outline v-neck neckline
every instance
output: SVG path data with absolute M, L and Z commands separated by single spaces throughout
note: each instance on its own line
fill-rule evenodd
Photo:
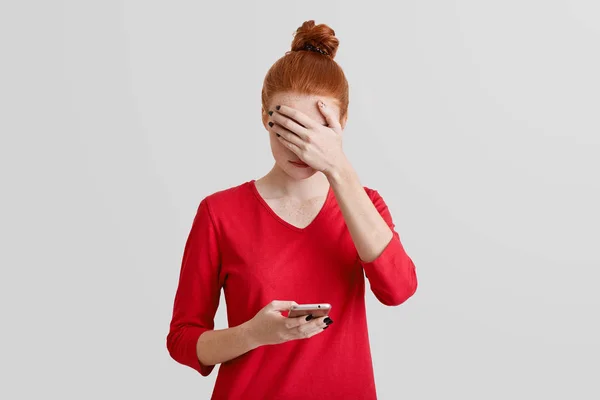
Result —
M 288 228 L 297 232 L 304 232 L 311 228 L 314 224 L 315 225 L 325 212 L 326 209 L 329 205 L 333 196 L 333 190 L 330 184 L 326 197 L 326 198 L 323 204 L 318 212 L 311 222 L 305 227 L 301 228 L 290 223 L 285 220 L 278 215 L 271 207 L 261 195 L 258 191 L 256 184 L 256 180 L 252 178 L 248 183 L 252 191 L 256 197 L 258 201 L 262 204 L 269 214 L 277 221 Z

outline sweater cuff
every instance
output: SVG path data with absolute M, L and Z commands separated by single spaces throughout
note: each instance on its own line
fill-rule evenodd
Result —
M 211 373 L 215 366 L 216 365 L 206 365 L 200 362 L 197 355 L 197 343 L 201 334 L 211 329 L 200 327 L 188 327 L 185 332 L 185 336 L 181 338 L 182 342 L 182 363 L 192 368 L 198 372 L 203 376 L 207 376 Z

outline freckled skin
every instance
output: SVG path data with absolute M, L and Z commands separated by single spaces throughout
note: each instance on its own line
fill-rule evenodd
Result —
M 281 218 L 292 225 L 302 229 L 309 225 L 314 219 L 322 207 L 326 199 L 326 196 L 320 196 L 313 199 L 303 202 L 291 199 L 270 199 L 266 201 L 276 214 Z

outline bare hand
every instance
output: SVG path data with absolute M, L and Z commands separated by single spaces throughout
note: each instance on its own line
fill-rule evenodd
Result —
M 298 305 L 293 301 L 282 301 L 274 300 L 261 309 L 252 319 L 247 322 L 251 341 L 257 346 L 277 344 L 293 340 L 310 338 L 320 333 L 332 322 L 330 318 L 325 316 L 307 320 L 305 316 L 289 318 L 282 315 L 280 311 L 289 310 L 292 305 Z M 323 321 L 328 318 L 329 324 Z
M 348 162 L 342 148 L 342 135 L 343 129 L 332 107 L 327 106 L 320 99 L 317 103 L 317 107 L 328 123 L 325 127 L 297 109 L 284 105 L 279 105 L 272 110 L 270 116 L 271 130 L 276 133 L 281 143 L 292 151 L 304 162 L 316 170 L 329 175 Z

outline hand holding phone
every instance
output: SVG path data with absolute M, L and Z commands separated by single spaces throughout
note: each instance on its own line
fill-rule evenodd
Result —
M 254 348 L 264 345 L 276 344 L 299 339 L 306 339 L 321 333 L 333 322 L 327 315 L 332 306 L 326 303 L 320 304 L 306 304 L 300 305 L 293 301 L 282 301 L 274 300 L 261 309 L 255 316 L 244 324 L 246 333 L 252 348 Z M 281 314 L 288 310 L 287 318 Z M 313 318 L 306 318 L 308 314 L 313 314 Z

